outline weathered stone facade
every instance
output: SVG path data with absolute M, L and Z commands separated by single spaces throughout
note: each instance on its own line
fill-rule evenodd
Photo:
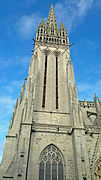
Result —
M 79 102 L 74 78 L 73 66 L 70 57 L 70 46 L 67 32 L 62 22 L 59 30 L 58 28 L 52 4 L 46 24 L 42 21 L 39 26 L 36 35 L 35 46 L 30 64 L 29 71 L 27 79 L 25 79 L 22 87 L 20 96 L 16 103 L 9 128 L 4 152 L 2 162 L 0 168 L 0 180 L 6 179 L 15 180 L 101 180 L 101 105 L 95 94 L 94 102 L 87 102 L 86 101 Z

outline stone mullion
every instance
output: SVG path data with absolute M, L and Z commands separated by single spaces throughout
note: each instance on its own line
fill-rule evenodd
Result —
M 46 180 L 46 162 L 44 162 L 44 180 Z
M 52 158 L 50 162 L 51 164 L 50 168 L 51 168 L 50 172 L 51 176 L 51 180 L 52 180 Z
M 57 180 L 58 180 L 58 162 L 57 164 Z

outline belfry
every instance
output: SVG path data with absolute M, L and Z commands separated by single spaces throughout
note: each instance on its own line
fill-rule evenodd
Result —
M 0 180 L 48 180 L 101 180 L 101 104 L 95 93 L 94 102 L 86 101 L 78 101 L 77 89 L 76 88 L 73 67 L 70 55 L 70 47 L 68 34 L 62 21 L 59 29 L 58 27 L 53 7 L 52 4 L 48 16 L 46 23 L 42 20 L 38 27 L 35 40 L 35 46 L 31 60 L 27 79 L 24 80 L 19 98 L 16 102 L 10 124 L 7 136 L 6 137 L 6 142 L 3 156 L 0 168 Z

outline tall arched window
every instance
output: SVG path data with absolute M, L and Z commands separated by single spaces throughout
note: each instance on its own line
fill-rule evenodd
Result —
M 63 157 L 59 149 L 55 146 L 51 144 L 52 145 L 47 146 L 42 152 L 40 155 L 39 171 L 39 180 L 64 180 L 63 176 L 64 172 L 64 162 Z

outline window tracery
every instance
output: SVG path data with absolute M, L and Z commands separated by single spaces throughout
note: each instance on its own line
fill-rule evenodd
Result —
M 64 162 L 63 157 L 61 153 L 58 149 L 58 148 L 51 144 L 52 145 L 50 145 L 43 150 L 40 156 L 39 172 L 39 180 L 61 180 L 65 179 L 63 177 L 64 166 Z

